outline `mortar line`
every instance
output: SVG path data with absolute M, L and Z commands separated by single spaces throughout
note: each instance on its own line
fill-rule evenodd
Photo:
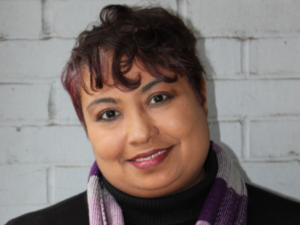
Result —
M 55 197 L 54 197 L 55 195 L 54 190 L 55 182 L 55 178 L 54 167 L 52 164 L 47 170 L 47 199 L 49 204 L 53 204 L 55 201 Z
M 187 0 L 176 0 L 177 12 L 177 16 L 181 18 L 186 25 L 187 8 Z
M 53 33 L 53 19 L 54 21 L 53 14 L 53 0 L 42 0 L 42 30 L 41 37 L 44 38 L 51 37 L 51 36 Z
M 58 97 L 58 86 L 57 81 L 53 81 L 51 85 L 50 93 L 49 94 L 48 109 L 48 113 L 49 121 L 52 122 L 55 120 L 57 113 L 57 102 L 59 98 Z
M 250 152 L 250 122 L 248 117 L 247 116 L 243 118 L 242 123 L 242 158 L 245 159 L 249 159 L 251 153 Z
M 249 77 L 249 41 L 248 39 L 246 40 L 242 40 L 241 43 L 241 70 L 242 74 L 244 74 L 246 78 Z

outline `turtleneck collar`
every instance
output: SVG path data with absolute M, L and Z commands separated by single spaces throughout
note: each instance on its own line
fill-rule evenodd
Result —
M 170 224 L 175 225 L 184 225 L 195 224 L 216 176 L 218 168 L 218 164 L 215 152 L 210 150 L 204 166 L 206 176 L 202 181 L 189 189 L 177 194 L 170 196 L 155 198 L 140 198 L 129 195 L 115 188 L 103 177 L 103 182 L 106 188 L 114 197 L 121 208 L 126 225 L 165 225 Z

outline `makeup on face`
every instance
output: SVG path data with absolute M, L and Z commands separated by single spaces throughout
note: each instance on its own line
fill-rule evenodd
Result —
M 204 177 L 203 168 L 209 150 L 209 132 L 205 113 L 190 85 L 185 77 L 178 77 L 177 81 L 172 83 L 165 83 L 152 76 L 149 72 L 134 64 L 126 76 L 134 80 L 139 74 L 141 78 L 141 85 L 137 89 L 125 91 L 118 87 L 109 85 L 95 91 L 89 89 L 87 93 L 81 88 L 81 98 L 84 116 L 87 128 L 88 137 L 91 142 L 97 163 L 103 175 L 116 188 L 128 194 L 139 197 L 157 197 L 179 192 L 196 184 Z M 88 71 L 84 81 L 89 88 L 89 76 Z M 169 71 L 163 71 L 168 75 Z M 111 79 L 107 82 L 113 83 Z
M 148 169 L 154 167 L 164 160 L 168 155 L 172 149 L 172 146 L 168 148 L 156 149 L 151 150 L 144 153 L 141 153 L 137 155 L 133 158 L 127 161 L 129 162 L 136 167 L 140 169 Z

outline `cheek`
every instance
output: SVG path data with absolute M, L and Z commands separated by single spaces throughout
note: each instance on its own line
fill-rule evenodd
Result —
M 207 136 L 206 133 L 208 132 L 206 128 L 207 127 L 206 123 L 206 118 L 199 105 L 195 104 L 192 102 L 181 101 L 180 104 L 176 104 L 176 107 L 172 107 L 168 110 L 167 110 L 159 116 L 157 123 L 161 129 L 161 131 L 165 131 L 169 134 L 176 138 L 181 139 L 188 138 L 195 135 Z
M 117 135 L 117 133 L 113 131 L 103 131 L 100 129 L 92 129 L 88 130 L 89 134 L 89 138 L 91 142 L 95 156 L 97 160 L 105 161 L 111 161 L 117 158 L 119 158 L 122 152 L 122 143 L 120 135 Z

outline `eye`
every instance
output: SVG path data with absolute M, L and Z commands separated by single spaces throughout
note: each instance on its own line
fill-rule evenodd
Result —
M 149 105 L 150 104 L 155 104 L 163 102 L 170 97 L 164 94 L 159 94 L 154 96 L 150 99 Z
M 105 120 L 107 121 L 116 119 L 120 114 L 118 111 L 112 110 L 108 110 L 104 112 L 98 116 L 97 121 L 101 120 Z

